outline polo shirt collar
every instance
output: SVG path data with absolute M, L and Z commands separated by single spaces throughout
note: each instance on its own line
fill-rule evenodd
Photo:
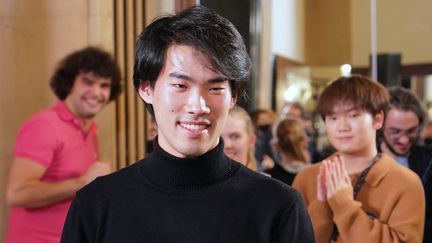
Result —
M 76 127 L 81 130 L 83 130 L 83 126 L 82 119 L 79 118 L 74 115 L 66 105 L 63 101 L 57 101 L 53 108 L 57 113 L 61 119 L 72 124 Z M 90 132 L 96 129 L 97 127 L 93 120 L 89 128 L 88 132 Z

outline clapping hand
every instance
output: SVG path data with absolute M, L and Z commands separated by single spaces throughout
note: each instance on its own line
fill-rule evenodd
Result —
M 323 161 L 320 167 L 318 176 L 317 177 L 317 197 L 319 201 L 324 202 L 331 198 L 335 193 L 345 188 L 352 187 L 350 178 L 347 171 L 345 166 L 345 162 L 342 156 L 337 155 L 329 159 Z

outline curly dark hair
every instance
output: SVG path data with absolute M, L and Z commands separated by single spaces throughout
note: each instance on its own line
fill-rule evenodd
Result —
M 60 100 L 64 100 L 69 94 L 74 84 L 76 76 L 81 72 L 92 72 L 98 76 L 111 79 L 111 91 L 109 101 L 116 99 L 121 92 L 121 73 L 118 65 L 108 52 L 95 47 L 88 47 L 74 52 L 65 57 L 59 64 L 50 81 L 50 85 L 54 93 Z
M 139 37 L 136 46 L 134 72 L 133 77 L 136 90 L 138 90 L 142 82 L 149 81 L 151 88 L 154 88 L 155 83 L 165 63 L 165 56 L 169 47 L 173 45 L 184 45 L 192 47 L 202 53 L 211 63 L 214 69 L 221 72 L 230 82 L 233 97 L 239 97 L 245 94 L 245 89 L 250 76 L 250 71 L 251 63 L 245 46 L 242 37 L 231 22 L 219 15 L 214 11 L 201 6 L 196 6 L 185 10 L 175 15 L 170 15 L 159 18 L 146 27 Z M 153 109 L 151 104 L 146 104 L 146 107 L 153 116 L 154 114 Z

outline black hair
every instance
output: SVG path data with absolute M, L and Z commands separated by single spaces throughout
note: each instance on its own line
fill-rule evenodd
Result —
M 64 100 L 69 94 L 74 84 L 76 76 L 81 72 L 92 72 L 98 76 L 111 79 L 111 90 L 109 99 L 110 101 L 116 99 L 121 92 L 121 73 L 118 65 L 109 53 L 95 47 L 86 47 L 86 48 L 73 52 L 64 58 L 59 64 L 50 81 L 50 85 L 54 93 L 60 100 Z
M 239 97 L 245 93 L 246 84 L 250 76 L 250 59 L 241 36 L 231 22 L 219 15 L 214 11 L 205 7 L 200 6 L 196 6 L 187 9 L 175 15 L 171 15 L 160 17 L 147 26 L 141 34 L 136 44 L 136 49 L 133 79 L 136 90 L 138 90 L 143 82 L 149 82 L 152 90 L 166 60 L 166 54 L 169 47 L 173 45 L 184 45 L 192 47 L 202 53 L 210 62 L 213 68 L 223 74 L 229 80 L 233 97 Z M 154 115 L 153 106 L 146 103 L 146 107 L 152 115 Z

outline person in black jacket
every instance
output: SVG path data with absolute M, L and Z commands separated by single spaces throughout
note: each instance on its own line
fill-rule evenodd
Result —
M 220 136 L 229 112 L 245 89 L 250 73 L 250 61 L 240 34 L 230 22 L 213 11 L 204 7 L 194 7 L 172 16 L 161 17 L 144 29 L 137 42 L 134 72 L 134 84 L 150 113 L 154 116 L 158 131 L 153 145 L 154 150 L 148 157 L 112 174 L 97 179 L 77 193 L 69 211 L 64 228 L 61 242 L 145 242 L 149 243 L 172 242 L 180 243 L 201 242 L 273 242 L 315 242 L 311 223 L 303 200 L 296 190 L 280 182 L 251 170 L 228 158 L 223 152 L 223 141 Z
M 410 90 L 400 87 L 389 87 L 390 99 L 390 104 L 385 115 L 385 121 L 383 131 L 380 135 L 380 149 L 393 157 L 399 163 L 417 173 L 421 179 L 432 158 L 432 149 L 418 143 L 420 134 L 427 121 L 427 115 L 426 111 L 418 97 Z

